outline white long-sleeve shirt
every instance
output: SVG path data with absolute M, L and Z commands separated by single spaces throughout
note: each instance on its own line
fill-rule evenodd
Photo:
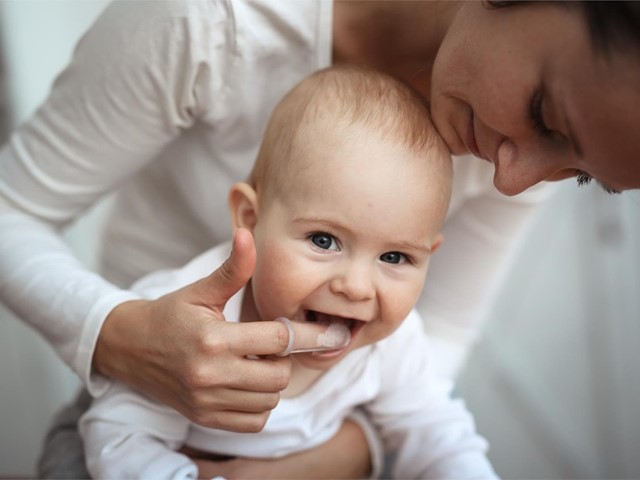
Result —
M 92 374 L 91 362 L 98 334 L 108 313 L 118 304 L 138 296 L 122 287 L 150 271 L 179 265 L 231 235 L 226 200 L 229 185 L 246 177 L 254 160 L 269 113 L 284 94 L 304 76 L 331 63 L 332 2 L 324 0 L 214 0 L 141 2 L 120 0 L 110 5 L 81 39 L 68 66 L 56 80 L 48 98 L 31 119 L 18 128 L 0 152 L 0 299 L 43 336 L 95 395 L 108 386 L 106 379 Z M 466 348 L 479 332 L 479 312 L 484 305 L 517 235 L 542 197 L 535 190 L 513 198 L 502 197 L 492 186 L 492 167 L 471 157 L 454 159 L 454 191 L 441 251 L 431 264 L 429 286 L 419 307 L 428 331 L 449 345 L 459 345 L 454 356 L 436 355 L 447 376 L 454 373 Z M 60 238 L 59 232 L 107 193 L 117 190 L 117 199 L 104 236 L 104 278 L 82 267 Z
M 431 350 L 419 316 L 414 310 L 392 335 L 375 344 L 355 350 L 326 372 L 303 393 L 293 398 L 283 398 L 272 412 L 263 431 L 255 434 L 238 433 L 200 427 L 173 410 L 116 383 L 97 399 L 80 421 L 80 429 L 84 442 L 87 465 L 93 478 L 196 479 L 198 474 L 197 466 L 186 456 L 175 451 L 184 444 L 202 451 L 232 456 L 266 458 L 279 457 L 318 446 L 333 437 L 349 414 L 357 407 L 363 407 L 380 435 L 386 450 L 398 452 L 392 478 L 495 478 L 495 474 L 485 455 L 487 442 L 476 434 L 472 418 L 462 403 L 451 399 L 448 387 L 452 384 L 434 375 Z M 162 271 L 144 278 L 131 288 L 145 298 L 156 298 L 205 277 L 226 259 L 230 251 L 230 244 L 226 243 L 202 254 L 182 268 L 174 271 Z M 243 291 L 239 291 L 227 304 L 224 311 L 227 321 L 239 321 Z

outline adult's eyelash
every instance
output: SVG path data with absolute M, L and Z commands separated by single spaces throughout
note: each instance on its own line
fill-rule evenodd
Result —
M 592 177 L 588 174 L 585 172 L 581 170 L 577 170 L 575 176 L 578 186 L 582 186 L 587 185 L 592 181 Z
M 543 91 L 541 89 L 537 89 L 534 93 L 531 99 L 529 110 L 529 115 L 534 129 L 541 135 L 545 137 L 549 137 L 552 133 L 552 130 L 549 129 L 544 122 L 544 119 L 542 113 Z
M 593 179 L 589 174 L 581 170 L 576 170 L 575 176 L 578 186 L 589 185 Z M 611 187 L 597 180 L 598 185 L 608 194 L 621 194 L 622 191 Z

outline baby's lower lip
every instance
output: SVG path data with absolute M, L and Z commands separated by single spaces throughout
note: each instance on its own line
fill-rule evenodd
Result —
M 314 358 L 321 359 L 331 359 L 341 355 L 349 348 L 350 344 L 340 349 L 323 351 L 309 352 Z

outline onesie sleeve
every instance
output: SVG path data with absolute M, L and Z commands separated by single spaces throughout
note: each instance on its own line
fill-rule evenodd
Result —
M 539 207 L 553 193 L 553 186 L 547 182 L 541 183 L 514 197 L 507 197 L 498 192 L 492 184 L 493 166 L 484 164 L 480 160 L 467 156 L 454 159 L 454 193 L 464 198 L 457 205 L 453 205 L 442 231 L 444 240 L 439 250 L 435 252 L 431 261 L 423 293 L 417 305 L 418 310 L 424 319 L 426 332 L 432 339 L 436 369 L 443 378 L 455 379 L 463 366 L 469 351 L 478 338 L 489 308 L 505 275 L 509 270 L 518 246 L 534 219 Z
M 31 118 L 17 129 L 0 151 L 0 300 L 48 340 L 66 364 L 76 372 L 94 395 L 106 387 L 106 380 L 92 375 L 91 364 L 95 343 L 105 317 L 116 305 L 137 296 L 121 290 L 83 267 L 61 241 L 59 233 L 101 197 L 116 188 L 151 162 L 161 150 L 204 115 L 210 118 L 233 52 L 233 23 L 227 2 L 119 1 L 110 5 L 78 43 L 70 64 L 57 78 L 47 99 Z
M 118 382 L 113 382 L 105 393 L 95 398 L 90 408 L 79 420 L 79 430 L 82 437 L 87 466 L 92 478 L 126 478 L 183 480 L 199 478 L 197 466 L 190 458 L 176 451 L 186 442 L 191 425 L 190 421 L 175 410 L 137 392 Z M 196 281 L 209 273 L 231 250 L 228 242 L 201 254 L 180 268 L 157 271 L 143 277 L 132 285 L 130 289 L 145 298 L 156 298 Z
M 132 478 L 149 479 L 167 479 L 178 480 L 199 478 L 197 466 L 187 456 L 175 451 L 183 445 L 188 433 L 189 423 L 187 419 L 175 411 L 138 394 L 115 381 L 105 395 L 96 399 L 91 407 L 79 420 L 79 429 L 83 442 L 88 471 L 93 478 L 118 479 Z
M 462 401 L 450 397 L 452 382 L 438 377 L 434 374 L 429 341 L 422 331 L 422 321 L 414 311 L 393 336 L 379 344 L 376 353 L 376 359 L 380 365 L 382 389 L 376 399 L 367 406 L 373 422 L 378 427 L 386 452 L 395 458 L 391 469 L 393 478 L 481 479 L 492 479 L 497 477 L 486 455 L 488 444 L 475 430 L 474 420 Z

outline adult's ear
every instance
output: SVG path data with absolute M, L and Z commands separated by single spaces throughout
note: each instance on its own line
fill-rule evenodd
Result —
M 253 187 L 246 183 L 241 182 L 233 185 L 230 191 L 228 199 L 233 227 L 235 228 L 244 227 L 252 232 L 258 220 L 258 201 L 257 194 Z

